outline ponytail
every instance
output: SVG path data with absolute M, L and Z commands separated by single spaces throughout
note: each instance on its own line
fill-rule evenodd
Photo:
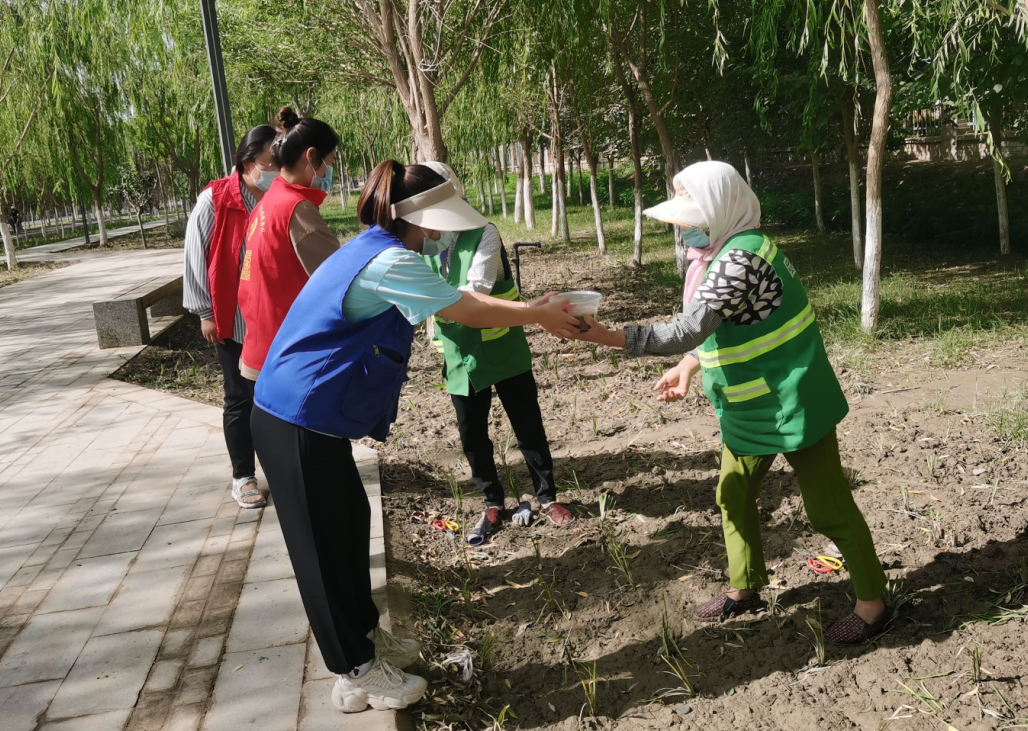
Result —
M 401 219 L 393 219 L 392 206 L 400 202 L 445 183 L 445 179 L 432 169 L 422 165 L 405 166 L 394 160 L 388 160 L 377 165 L 370 175 L 358 202 L 357 207 L 359 221 L 366 227 L 377 225 L 398 237 L 402 237 L 406 230 L 408 224 Z

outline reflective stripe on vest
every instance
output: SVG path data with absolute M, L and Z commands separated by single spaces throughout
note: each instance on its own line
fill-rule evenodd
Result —
M 763 336 L 737 346 L 707 351 L 699 350 L 698 354 L 701 365 L 705 368 L 720 368 L 728 365 L 746 362 L 766 353 L 795 338 L 814 322 L 814 313 L 809 302 L 801 312 L 777 329 Z M 777 251 L 771 251 L 772 257 Z
M 754 380 L 733 386 L 727 386 L 722 389 L 722 393 L 729 402 L 736 403 L 747 401 L 763 395 L 770 394 L 771 390 L 763 377 Z
M 506 335 L 509 331 L 508 327 L 502 328 L 489 328 L 481 330 L 482 341 L 485 342 L 495 340 Z M 520 294 L 516 288 L 517 287 L 513 287 L 505 293 L 491 294 L 490 296 L 509 301 L 516 301 L 520 299 Z
M 771 264 L 777 256 L 778 250 L 777 246 L 774 244 L 765 236 L 763 245 L 758 252 L 758 256 L 765 260 L 769 264 Z

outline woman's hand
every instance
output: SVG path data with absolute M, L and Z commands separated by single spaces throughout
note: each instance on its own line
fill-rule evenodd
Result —
M 554 296 L 558 294 L 557 292 L 550 292 L 546 294 L 533 300 L 527 302 L 526 305 L 528 307 L 537 307 L 548 303 Z
M 582 318 L 589 327 L 587 331 L 580 331 L 576 328 L 572 337 L 575 339 L 599 344 L 611 347 L 623 348 L 625 344 L 625 335 L 623 330 L 613 331 L 608 330 L 591 316 L 587 315 Z
M 211 319 L 203 319 L 201 322 L 201 331 L 203 336 L 206 341 L 212 344 L 224 344 L 224 341 L 217 336 L 217 327 L 215 321 Z
M 696 358 L 687 355 L 679 364 L 664 373 L 655 385 L 653 390 L 658 392 L 657 400 L 666 403 L 676 402 L 683 399 L 688 393 L 692 378 L 699 369 L 700 363 Z
M 526 303 L 526 307 L 535 310 L 533 320 L 545 331 L 556 337 L 564 339 L 574 338 L 578 333 L 578 320 L 564 311 L 564 303 L 559 300 L 551 301 L 552 293 L 530 303 Z M 539 302 L 545 298 L 546 302 Z

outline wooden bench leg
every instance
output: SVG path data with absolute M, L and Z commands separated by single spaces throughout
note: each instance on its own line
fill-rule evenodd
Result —
M 101 302 L 92 303 L 98 343 L 100 349 L 147 344 L 151 341 L 146 313 L 139 299 Z

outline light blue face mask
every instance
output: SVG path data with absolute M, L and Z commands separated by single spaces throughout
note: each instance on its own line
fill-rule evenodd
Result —
M 277 171 L 268 171 L 260 169 L 255 165 L 254 169 L 259 175 L 255 180 L 251 174 L 250 179 L 255 187 L 262 191 L 267 192 L 275 178 L 281 174 Z
M 324 176 L 320 176 L 315 172 L 310 187 L 316 189 L 326 192 L 330 192 L 333 176 L 333 167 L 326 165 L 326 173 Z
M 711 245 L 711 241 L 707 232 L 698 229 L 682 227 L 681 232 L 683 242 L 687 247 L 694 248 L 705 248 Z
M 450 245 L 455 241 L 459 234 L 456 232 L 445 232 L 440 232 L 440 237 L 438 240 L 430 238 L 427 234 L 424 236 L 421 254 L 427 256 L 435 256 L 441 254 L 449 249 Z

